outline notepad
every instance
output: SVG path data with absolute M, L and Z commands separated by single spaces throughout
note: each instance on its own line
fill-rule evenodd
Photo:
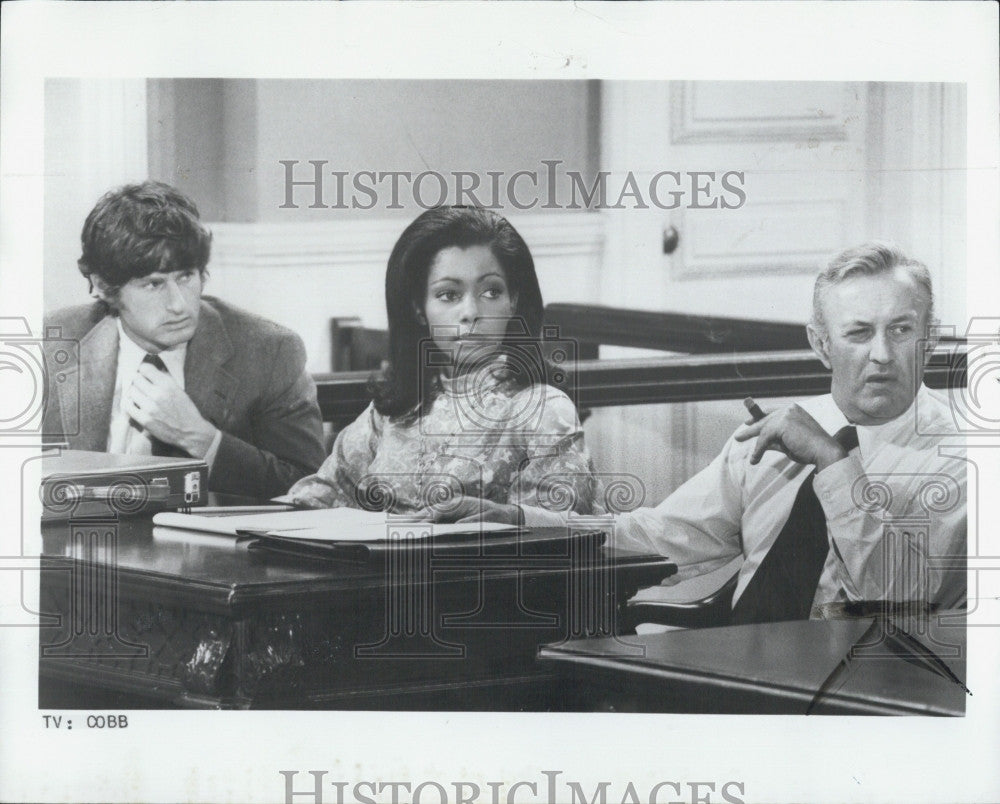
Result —
M 247 532 L 279 535 L 284 538 L 313 541 L 356 542 L 384 541 L 388 538 L 401 535 L 409 539 L 459 535 L 518 531 L 515 525 L 485 522 L 444 524 L 415 522 L 405 517 L 350 508 L 329 508 L 265 513 L 227 515 L 223 512 L 210 514 L 162 512 L 152 517 L 155 525 L 188 531 L 234 535 Z

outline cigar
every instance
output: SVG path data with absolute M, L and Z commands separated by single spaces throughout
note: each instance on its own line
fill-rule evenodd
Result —
M 759 406 L 751 396 L 744 399 L 744 404 L 755 422 L 762 420 L 766 415 L 764 411 Z

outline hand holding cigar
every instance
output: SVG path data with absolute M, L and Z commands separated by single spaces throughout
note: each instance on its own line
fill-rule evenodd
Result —
M 733 436 L 738 443 L 756 438 L 749 460 L 750 465 L 758 464 L 765 451 L 774 450 L 783 453 L 796 462 L 815 465 L 820 472 L 827 466 L 845 457 L 846 453 L 836 440 L 826 433 L 813 417 L 795 403 L 768 414 L 763 411 L 751 397 L 744 399 L 744 404 L 751 416 L 751 420 Z

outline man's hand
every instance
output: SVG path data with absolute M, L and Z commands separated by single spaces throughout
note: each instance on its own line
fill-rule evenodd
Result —
M 443 522 L 470 522 L 485 521 L 519 525 L 523 525 L 523 517 L 521 509 L 517 505 L 497 503 L 476 497 L 462 496 L 446 503 L 439 509 L 435 507 L 426 507 L 416 512 L 413 516 L 420 521 Z
M 750 464 L 757 464 L 766 450 L 771 449 L 782 452 L 796 462 L 815 465 L 818 471 L 846 457 L 847 453 L 835 439 L 824 431 L 816 421 L 798 405 L 794 404 L 772 412 L 759 421 L 748 424 L 734 435 L 735 440 L 741 442 L 758 437 L 750 459 Z
M 150 435 L 166 443 L 180 447 L 194 457 L 201 458 L 205 457 L 215 437 L 216 428 L 203 418 L 191 399 L 169 374 L 149 364 L 142 364 L 128 393 L 124 395 L 124 408 L 128 415 L 148 431 Z

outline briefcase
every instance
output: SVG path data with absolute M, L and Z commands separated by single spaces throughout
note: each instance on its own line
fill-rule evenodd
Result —
M 43 504 L 42 521 L 62 520 L 74 517 L 110 517 L 131 516 L 166 510 L 204 505 L 207 495 L 207 465 L 200 459 L 126 455 L 75 450 L 57 450 L 42 457 L 41 497 Z

